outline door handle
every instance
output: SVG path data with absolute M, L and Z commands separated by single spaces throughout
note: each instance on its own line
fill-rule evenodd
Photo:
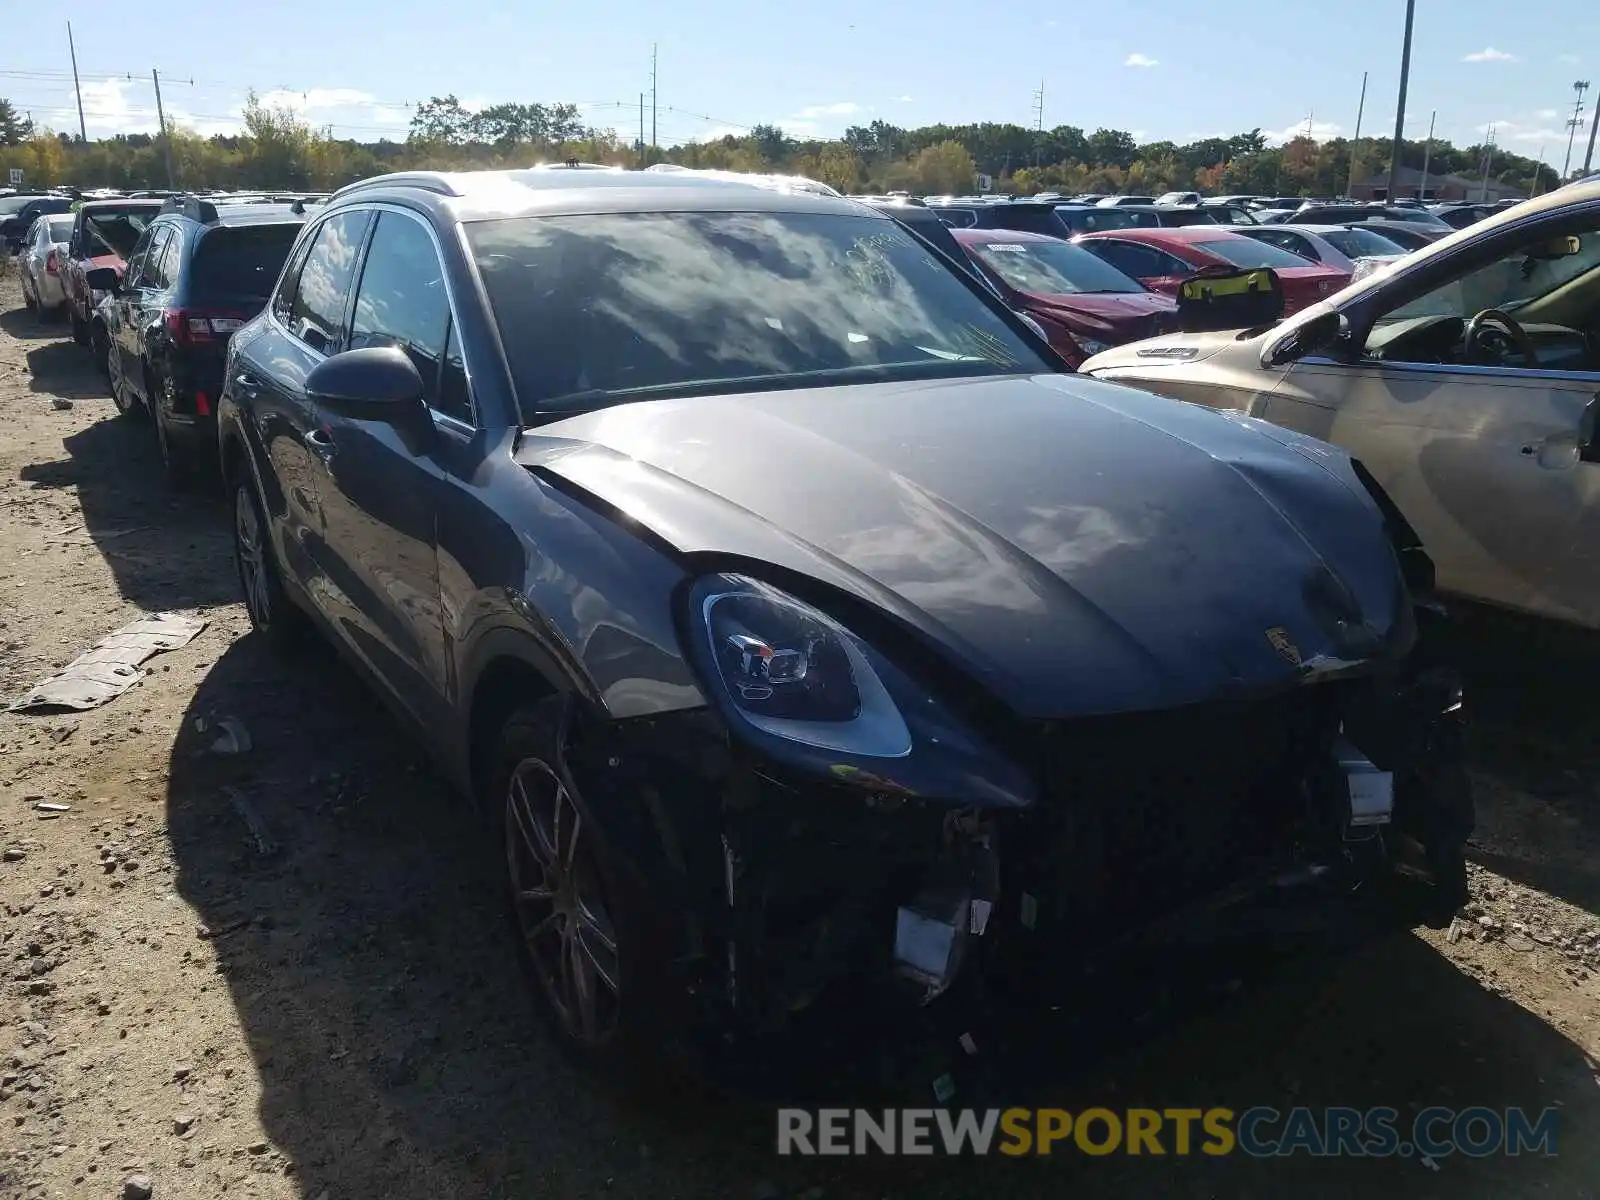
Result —
M 233 380 L 236 389 L 244 396 L 253 398 L 259 394 L 261 385 L 259 380 L 249 372 L 241 371 L 235 374 Z

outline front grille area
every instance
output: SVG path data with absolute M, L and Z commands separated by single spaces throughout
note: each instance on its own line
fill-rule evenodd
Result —
M 1044 795 L 1027 854 L 1027 876 L 1040 893 L 1041 911 L 1101 938 L 1135 927 L 1246 876 L 1284 846 L 1305 817 L 1307 801 L 1299 782 L 1313 765 L 1336 722 L 1342 687 L 1327 683 L 1261 699 L 1213 703 L 1172 710 L 1055 723 L 1045 731 L 1043 755 Z

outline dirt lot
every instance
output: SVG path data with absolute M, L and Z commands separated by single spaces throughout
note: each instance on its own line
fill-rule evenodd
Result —
M 1202 1014 L 1162 1024 L 1132 1050 L 1051 1065 L 1059 1081 L 1035 1099 L 1062 1105 L 1393 1105 L 1405 1116 L 1427 1105 L 1562 1108 L 1557 1157 L 1340 1160 L 1086 1158 L 1073 1152 L 1022 1164 L 778 1160 L 768 1110 L 698 1094 L 627 1096 L 570 1068 L 536 1021 L 462 809 L 330 651 L 285 664 L 254 642 L 235 594 L 227 527 L 215 499 L 164 493 L 149 427 L 118 419 L 85 353 L 22 311 L 13 277 L 0 282 L 0 692 L 11 698 L 99 637 L 150 611 L 189 610 L 209 623 L 187 648 L 151 659 L 144 682 L 103 708 L 77 716 L 0 715 L 0 1197 L 120 1197 L 128 1176 L 147 1175 L 157 1197 L 432 1197 L 723 1196 L 744 1200 L 1157 1192 L 1185 1196 L 1582 1196 L 1600 1193 L 1600 921 L 1597 714 L 1591 662 L 1558 647 L 1529 657 L 1487 628 L 1474 655 L 1475 771 L 1481 807 L 1473 906 L 1454 934 L 1401 935 L 1333 965 L 1297 962 Z M 255 742 L 249 754 L 219 757 L 195 724 L 239 717 Z

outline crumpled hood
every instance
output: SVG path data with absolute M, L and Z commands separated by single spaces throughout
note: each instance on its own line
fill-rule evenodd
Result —
M 683 553 L 723 557 L 745 571 L 762 562 L 832 585 L 878 606 L 1025 716 L 1048 717 L 1166 707 L 1289 682 L 1302 671 L 1293 660 L 1345 654 L 1330 608 L 1380 640 L 1410 637 L 1398 567 L 1377 510 L 1341 452 L 1320 443 L 1286 444 L 1246 421 L 1074 375 L 868 385 L 635 403 L 555 421 L 523 435 L 517 459 L 551 483 L 593 497 Z

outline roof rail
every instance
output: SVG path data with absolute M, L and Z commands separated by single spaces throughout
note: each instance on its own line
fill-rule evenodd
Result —
M 409 171 L 383 174 L 354 182 L 335 191 L 329 199 L 337 198 L 360 190 L 383 187 L 398 186 L 419 188 L 436 194 L 455 197 L 461 195 L 442 172 Z
M 179 193 L 168 197 L 163 203 L 158 215 L 177 212 L 200 223 L 216 222 L 218 216 L 216 204 L 192 195 Z

